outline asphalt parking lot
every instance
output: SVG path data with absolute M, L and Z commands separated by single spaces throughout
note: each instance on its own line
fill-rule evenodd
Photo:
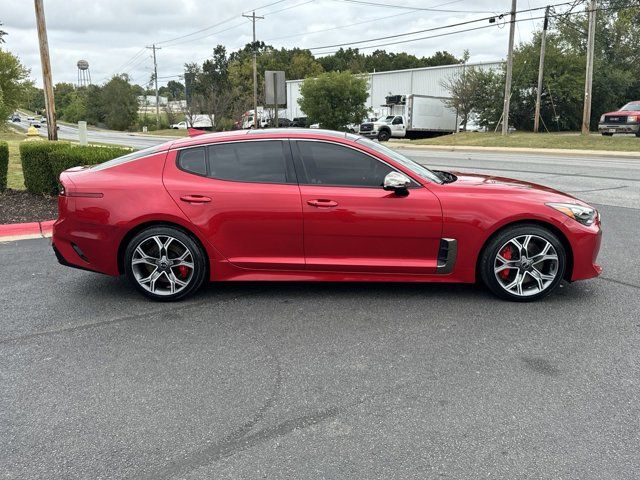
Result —
M 640 161 L 469 154 L 413 151 L 408 154 L 429 165 L 499 173 L 567 190 L 597 205 L 603 216 L 605 238 L 599 259 L 605 270 L 601 278 L 563 286 L 557 293 L 538 303 L 518 304 L 497 300 L 480 287 L 459 285 L 334 284 L 213 284 L 188 301 L 172 304 L 153 303 L 142 298 L 122 280 L 58 266 L 47 239 L 0 243 L 0 471 L 5 478 L 175 478 L 186 479 L 285 478 L 324 479 L 351 478 L 454 478 L 621 479 L 638 478 L 640 433 Z

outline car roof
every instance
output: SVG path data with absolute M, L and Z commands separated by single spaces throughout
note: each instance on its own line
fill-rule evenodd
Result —
M 282 138 L 302 138 L 325 139 L 338 139 L 354 141 L 361 137 L 348 133 L 330 130 L 301 128 L 266 128 L 268 129 L 244 130 L 236 130 L 203 134 L 191 137 L 183 138 L 176 140 L 170 145 L 170 149 L 182 148 L 210 143 L 214 143 L 229 140 L 236 140 L 243 137 L 254 139 L 262 137 L 266 137 L 275 139 Z

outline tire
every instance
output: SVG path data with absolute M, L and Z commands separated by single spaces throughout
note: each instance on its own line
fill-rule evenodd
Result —
M 612 137 L 613 135 L 613 133 L 606 132 L 602 132 L 602 136 L 607 136 Z
M 639 131 L 635 133 L 635 136 L 639 138 L 640 138 L 640 129 Z
M 391 135 L 390 136 L 390 132 L 386 130 L 381 130 L 378 134 L 378 136 L 377 137 L 380 142 L 384 142 L 389 140 Z
M 193 293 L 199 289 L 204 281 L 207 274 L 207 261 L 205 253 L 200 245 L 189 235 L 178 229 L 171 227 L 158 226 L 144 230 L 131 239 L 125 251 L 124 262 L 126 276 L 136 289 L 149 298 L 159 301 L 173 301 L 181 299 Z
M 546 296 L 553 292 L 563 279 L 566 267 L 566 252 L 562 243 L 554 233 L 543 227 L 533 224 L 523 224 L 506 228 L 493 237 L 485 247 L 480 257 L 479 272 L 483 283 L 498 297 L 513 301 L 525 302 L 537 300 Z M 521 255 L 524 246 L 526 254 Z

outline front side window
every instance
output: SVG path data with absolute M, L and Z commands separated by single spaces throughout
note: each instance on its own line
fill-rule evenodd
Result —
M 285 149 L 286 145 L 281 141 L 255 141 L 251 142 L 234 142 L 207 146 L 207 153 L 209 170 L 208 175 L 216 179 L 246 182 L 279 183 L 287 183 L 287 171 Z
M 395 118 L 392 123 L 394 124 L 392 125 L 398 125 L 403 124 L 403 120 L 402 117 L 398 116 L 399 117 L 395 117 Z
M 385 176 L 393 170 L 390 166 L 366 154 L 344 146 L 318 141 L 298 141 L 297 144 L 307 184 L 322 185 L 367 187 L 382 187 Z

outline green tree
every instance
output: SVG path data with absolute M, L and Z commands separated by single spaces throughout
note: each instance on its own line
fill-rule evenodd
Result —
M 75 86 L 71 83 L 65 82 L 61 82 L 54 85 L 54 94 L 56 110 L 57 117 L 63 118 L 67 106 L 71 102 L 73 97 L 75 94 Z
M 138 103 L 135 92 L 126 75 L 114 76 L 102 89 L 101 94 L 101 98 L 104 114 L 104 122 L 109 128 L 119 130 L 125 130 L 134 125 L 137 120 L 138 114 Z
M 18 58 L 9 52 L 0 49 L 0 118 L 5 119 L 24 101 L 32 85 L 29 79 L 29 70 L 23 66 Z
M 31 84 L 27 89 L 23 99 L 20 105 L 28 110 L 36 112 L 44 111 L 45 105 L 44 93 L 42 88 L 38 88 Z
M 85 89 L 79 89 L 71 94 L 70 95 L 70 100 L 64 111 L 63 120 L 73 123 L 76 123 L 81 120 L 86 121 L 87 116 L 86 95 Z
M 310 123 L 319 122 L 323 128 L 338 130 L 344 130 L 348 124 L 360 123 L 369 110 L 364 106 L 368 96 L 366 79 L 347 72 L 329 72 L 319 75 L 315 78 L 307 78 L 300 87 L 301 98 L 297 102 L 310 119 Z

